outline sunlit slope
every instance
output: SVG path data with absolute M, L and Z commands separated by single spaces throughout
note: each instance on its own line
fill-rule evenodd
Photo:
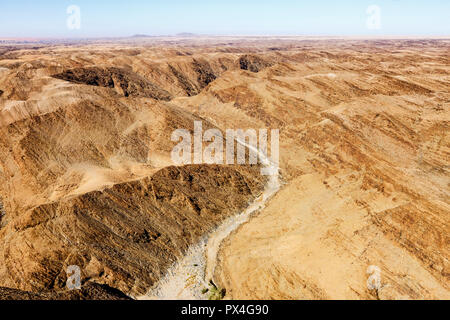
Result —
M 83 280 L 107 284 L 125 292 L 142 293 L 162 277 L 170 264 L 179 259 L 190 245 L 227 217 L 240 211 L 263 190 L 264 180 L 257 167 L 223 166 L 171 167 L 172 131 L 181 127 L 192 131 L 194 120 L 203 120 L 206 126 L 228 129 L 280 129 L 280 155 L 283 186 L 266 208 L 223 242 L 215 270 L 215 282 L 227 290 L 227 298 L 264 299 L 414 299 L 449 298 L 449 195 L 450 46 L 447 40 L 329 41 L 258 39 L 227 39 L 175 43 L 171 40 L 148 44 L 93 45 L 16 50 L 0 56 L 0 200 L 6 212 L 0 230 L 3 265 L 0 285 L 27 290 L 63 288 L 66 265 L 79 261 L 86 270 Z M 381 290 L 369 290 L 367 284 L 369 265 L 381 269 Z M 83 251 L 71 252 L 74 243 L 83 243 Z M 153 228 L 162 235 L 153 241 Z M 201 193 L 194 189 L 203 185 Z

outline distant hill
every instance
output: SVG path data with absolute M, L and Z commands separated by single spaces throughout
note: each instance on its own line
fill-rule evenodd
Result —
M 185 33 L 180 33 L 176 34 L 176 36 L 183 37 L 194 37 L 199 35 L 193 33 L 189 33 L 183 32 Z
M 136 34 L 131 37 L 133 38 L 147 38 L 154 37 L 154 36 L 143 34 Z

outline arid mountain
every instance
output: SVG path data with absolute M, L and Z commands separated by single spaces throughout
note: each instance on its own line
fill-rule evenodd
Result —
M 228 299 L 449 299 L 450 169 L 450 40 L 321 40 L 299 38 L 182 38 L 124 40 L 114 43 L 9 47 L 0 56 L 0 276 L 1 298 L 18 294 L 14 289 L 60 297 L 93 299 L 93 295 L 57 296 L 64 293 L 68 265 L 80 265 L 84 285 L 102 284 L 136 298 L 157 284 L 175 262 L 226 219 L 242 211 L 262 193 L 267 180 L 256 165 L 202 164 L 175 166 L 170 156 L 175 144 L 170 135 L 180 127 L 193 133 L 194 121 L 202 121 L 205 129 L 280 129 L 280 190 L 260 211 L 223 241 L 216 261 L 214 281 L 227 291 Z M 374 268 L 380 270 L 381 286 L 377 291 L 368 289 L 367 282 Z
M 69 290 L 58 292 L 53 291 L 36 293 L 7 288 L 0 288 L 0 300 L 131 300 L 131 299 L 118 290 L 109 287 L 105 285 L 101 285 L 94 283 L 87 283 L 79 290 Z

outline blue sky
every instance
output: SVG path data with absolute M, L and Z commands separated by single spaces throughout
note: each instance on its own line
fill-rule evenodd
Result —
M 135 34 L 164 35 L 184 32 L 225 35 L 439 35 L 450 36 L 450 0 L 352 0 L 311 0 L 307 1 L 299 0 L 183 0 L 89 0 L 41 0 L 0 0 L 0 37 L 100 37 L 129 36 Z M 81 11 L 81 27 L 78 31 L 67 28 L 67 7 L 71 5 L 77 5 Z M 381 29 L 368 29 L 366 23 L 369 16 L 366 11 L 370 5 L 376 5 L 381 9 L 380 19 Z

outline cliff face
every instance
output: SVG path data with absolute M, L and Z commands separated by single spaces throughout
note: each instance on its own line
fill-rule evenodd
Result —
M 80 84 L 84 84 L 109 88 L 114 88 L 117 92 L 122 94 L 126 97 L 131 96 L 139 96 L 151 98 L 158 100 L 162 100 L 167 101 L 172 99 L 171 94 L 160 88 L 144 78 L 130 71 L 114 67 L 106 68 L 100 68 L 92 67 L 90 68 L 78 68 L 67 70 L 62 73 L 54 75 L 55 78 Z
M 88 45 L 77 48 L 46 47 L 11 51 L 0 57 L 0 213 L 0 286 L 24 290 L 60 292 L 65 285 L 67 265 L 80 265 L 84 284 L 100 283 L 133 295 L 143 294 L 195 242 L 229 216 L 239 212 L 261 193 L 265 182 L 257 166 L 194 165 L 174 167 L 169 155 L 176 142 L 171 142 L 171 133 L 179 127 L 193 132 L 193 121 L 202 120 L 205 128 L 234 129 L 280 129 L 280 165 L 284 186 L 265 208 L 224 242 L 217 263 L 215 281 L 227 290 L 227 298 L 262 299 L 420 299 L 449 297 L 449 165 L 450 143 L 449 42 L 444 40 L 339 41 L 223 39 L 205 42 L 200 38 L 173 43 L 166 39 L 151 45 Z M 380 271 L 382 287 L 369 291 L 367 281 L 376 266 Z

